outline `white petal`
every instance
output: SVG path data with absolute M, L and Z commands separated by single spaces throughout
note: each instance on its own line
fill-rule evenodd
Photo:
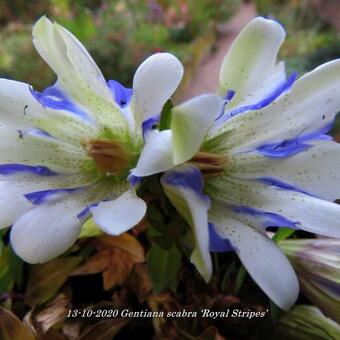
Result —
M 92 176 L 77 174 L 64 175 L 42 176 L 35 175 L 27 172 L 16 172 L 6 175 L 0 175 L 0 228 L 7 227 L 13 224 L 18 217 L 33 207 L 32 205 L 23 195 L 34 192 L 48 190 L 85 187 L 93 182 Z
M 69 32 L 61 26 L 48 20 L 46 17 L 42 17 L 33 27 L 33 42 L 38 52 L 50 66 L 58 76 L 58 86 L 65 90 L 68 95 L 79 104 L 87 108 L 95 119 L 105 125 L 108 124 L 117 132 L 125 133 L 128 127 L 125 119 L 119 110 L 115 103 L 112 95 L 102 74 L 93 60 L 81 43 Z
M 132 174 L 136 176 L 148 176 L 157 173 L 165 171 L 169 169 L 173 166 L 172 145 L 172 134 L 171 130 L 164 130 L 164 131 L 153 133 L 148 139 L 146 143 L 138 161 L 135 169 L 133 169 Z
M 42 107 L 35 99 L 31 94 L 29 90 L 29 85 L 24 83 L 6 79 L 0 79 L 0 121 L 2 125 L 6 125 L 8 127 L 17 129 L 20 128 L 28 128 L 32 127 L 31 122 L 26 117 L 28 107 L 34 111 L 32 112 L 39 112 L 44 111 Z
M 6 79 L 0 79 L 0 123 L 8 128 L 25 130 L 36 127 L 43 130 L 55 137 L 60 138 L 73 144 L 79 144 L 83 141 L 85 136 L 89 139 L 96 137 L 96 129 L 92 125 L 73 114 L 69 112 L 61 110 L 55 110 L 43 107 L 32 95 L 29 89 L 29 85 L 24 83 Z
M 286 190 L 263 184 L 253 180 L 241 180 L 225 176 L 225 177 L 210 179 L 205 188 L 207 193 L 214 198 L 236 205 L 252 207 L 263 211 L 277 214 L 296 223 L 298 228 L 317 234 L 332 237 L 340 237 L 340 205 L 330 202 L 292 190 Z
M 278 179 L 321 198 L 332 201 L 340 197 L 340 189 L 339 185 L 340 181 L 339 173 L 340 165 L 340 144 L 330 141 L 320 141 L 311 148 L 290 157 L 282 158 L 271 158 L 263 156 L 256 152 L 246 153 L 242 153 L 232 156 L 230 164 L 234 164 L 230 172 L 237 174 L 237 177 L 253 179 L 267 177 Z
M 175 91 L 181 81 L 183 74 L 183 67 L 179 60 L 173 55 L 169 53 L 158 53 L 151 56 L 142 63 L 137 70 L 134 76 L 133 83 L 133 109 L 138 127 L 142 121 L 152 116 L 160 114 L 163 106 Z
M 261 110 L 255 111 L 250 111 L 232 118 L 218 131 L 213 133 L 216 135 L 229 131 L 228 136 L 222 144 L 224 149 L 234 148 L 234 152 L 248 150 L 270 142 L 278 142 L 299 136 L 317 132 L 331 124 L 340 108 L 340 59 L 323 64 L 312 71 L 306 74 L 297 81 L 289 93 L 281 97 L 271 105 Z
M 27 211 L 32 208 L 32 204 L 22 195 L 28 189 L 22 188 L 22 185 L 14 183 L 1 181 L 0 184 L 0 229 L 8 227 L 13 224 L 13 223 L 19 216 Z
M 50 137 L 40 136 L 28 134 L 21 135 L 21 133 L 2 126 L 0 129 L 1 144 L 0 145 L 0 164 L 7 164 L 16 163 L 32 165 L 40 165 L 49 167 L 52 170 L 68 173 L 78 172 L 84 166 L 84 162 L 89 159 L 84 149 L 55 139 Z
M 144 216 L 146 211 L 146 204 L 142 199 L 136 196 L 135 192 L 129 190 L 113 201 L 102 201 L 96 206 L 90 208 L 95 223 L 106 233 L 113 235 L 118 235 L 130 229 L 139 223 Z
M 243 264 L 254 280 L 269 297 L 281 308 L 287 310 L 295 303 L 299 293 L 299 284 L 295 273 L 287 258 L 275 244 L 271 239 L 254 229 L 229 216 L 226 208 L 219 205 L 213 201 L 213 208 L 208 218 L 213 222 L 220 237 L 228 239 L 235 249 Z
M 201 146 L 205 135 L 214 119 L 217 115 L 222 105 L 221 99 L 216 94 L 206 94 L 194 98 L 176 107 L 172 111 L 171 129 L 173 133 L 173 155 L 175 164 L 180 164 L 192 158 Z
M 237 106 L 251 105 L 259 102 L 265 98 L 270 94 L 274 92 L 277 87 L 285 82 L 286 78 L 285 66 L 284 62 L 280 62 L 276 64 L 267 72 L 266 77 L 262 82 L 257 84 L 257 86 L 250 92 L 243 97 L 240 101 Z M 227 109 L 228 109 L 236 105 L 232 102 L 229 104 L 228 102 Z
M 82 222 L 76 217 L 82 207 L 78 202 L 71 199 L 66 200 L 52 204 L 40 205 L 34 208 L 20 217 L 14 224 L 11 230 L 10 236 L 11 244 L 16 254 L 27 262 L 32 264 L 45 262 L 56 257 L 64 252 L 73 245 L 80 233 Z
M 274 21 L 258 17 L 252 20 L 241 32 L 234 41 L 225 57 L 220 70 L 220 87 L 221 95 L 225 96 L 227 90 L 234 90 L 236 93 L 229 106 L 235 106 L 249 94 L 253 93 L 258 86 L 267 78 L 270 78 L 274 70 L 274 66 L 276 62 L 277 53 L 285 37 L 285 33 L 281 25 Z
M 196 267 L 206 282 L 210 280 L 212 273 L 212 265 L 209 247 L 209 239 L 208 218 L 207 213 L 210 206 L 210 200 L 202 193 L 203 185 L 201 181 L 201 175 L 199 170 L 195 167 L 186 163 L 185 165 L 178 166 L 167 172 L 162 176 L 161 181 L 163 187 L 166 194 L 179 213 L 187 222 L 192 228 L 195 245 L 194 251 L 191 255 L 191 261 Z

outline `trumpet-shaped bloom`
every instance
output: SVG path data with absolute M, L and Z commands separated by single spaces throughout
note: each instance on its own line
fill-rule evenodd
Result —
M 288 257 L 297 273 L 301 287 L 302 293 L 310 299 L 312 303 L 316 305 L 326 316 L 331 318 L 340 324 L 340 314 L 339 316 L 340 305 L 340 240 L 327 238 L 323 239 L 303 239 L 285 240 L 278 242 L 281 248 Z
M 339 194 L 340 146 L 327 135 L 336 114 L 340 109 L 340 59 L 324 64 L 296 80 L 295 73 L 286 78 L 284 62 L 277 63 L 277 54 L 285 36 L 284 30 L 277 22 L 257 17 L 245 27 L 233 43 L 221 66 L 218 93 L 200 96 L 176 107 L 172 113 L 171 131 L 162 131 L 166 143 L 162 144 L 162 157 L 154 157 L 152 163 L 146 161 L 158 154 L 153 145 L 147 143 L 134 172 L 140 176 L 172 168 L 163 176 L 162 182 L 166 192 L 175 206 L 193 228 L 196 247 L 192 256 L 192 261 L 206 280 L 210 278 L 212 269 L 209 247 L 213 251 L 235 250 L 250 275 L 271 299 L 282 308 L 287 309 L 294 303 L 298 295 L 299 287 L 296 275 L 285 255 L 265 233 L 265 228 L 269 226 L 285 226 L 332 237 L 340 237 L 340 206 L 332 202 Z
M 44 262 L 60 254 L 70 247 L 78 237 L 83 223 L 91 215 L 98 226 L 107 233 L 117 235 L 131 228 L 143 218 L 146 208 L 144 201 L 138 197 L 127 181 L 130 169 L 134 167 L 144 143 L 142 130 L 143 122 L 160 113 L 163 105 L 174 92 L 182 78 L 183 70 L 181 63 L 171 54 L 161 53 L 153 55 L 141 64 L 133 78 L 133 89 L 127 89 L 115 81 L 106 82 L 102 74 L 86 50 L 72 34 L 56 23 L 51 22 L 44 16 L 33 26 L 33 42 L 38 52 L 57 75 L 57 82 L 40 93 L 27 84 L 0 78 L 0 134 L 1 138 L 0 155 L 1 196 L 0 201 L 0 227 L 12 226 L 10 237 L 15 252 L 26 261 L 32 263 Z

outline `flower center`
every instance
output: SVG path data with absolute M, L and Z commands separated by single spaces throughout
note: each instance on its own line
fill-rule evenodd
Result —
M 99 171 L 106 175 L 117 175 L 124 171 L 127 168 L 129 160 L 129 155 L 123 145 L 113 140 L 102 138 L 104 139 L 98 139 L 92 140 L 86 144 L 86 148 L 88 153 L 94 160 Z
M 200 151 L 190 160 L 190 164 L 191 163 L 199 168 L 204 177 L 208 178 L 218 176 L 224 173 L 225 163 L 226 165 L 227 160 L 225 156 L 218 154 L 211 153 Z

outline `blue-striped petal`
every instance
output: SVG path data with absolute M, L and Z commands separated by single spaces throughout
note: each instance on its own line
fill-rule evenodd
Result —
M 108 85 L 111 91 L 115 101 L 121 108 L 125 107 L 130 103 L 133 92 L 133 89 L 124 87 L 122 84 L 115 80 L 108 80 Z
M 225 252 L 234 251 L 235 249 L 227 238 L 221 238 L 215 230 L 215 227 L 213 223 L 209 223 L 209 237 L 210 245 L 209 247 L 211 252 Z
M 90 120 L 89 116 L 66 95 L 65 92 L 60 89 L 56 84 L 47 88 L 41 92 L 36 91 L 30 86 L 30 91 L 32 95 L 44 108 L 47 107 L 56 110 L 63 110 L 71 112 L 87 120 Z
M 231 210 L 236 213 L 240 215 L 244 215 L 253 219 L 256 226 L 260 225 L 264 228 L 271 227 L 285 227 L 294 229 L 298 229 L 299 223 L 278 214 L 256 209 L 252 207 L 246 206 L 230 206 Z
M 192 229 L 195 248 L 191 256 L 191 261 L 196 267 L 207 283 L 210 279 L 212 274 L 212 264 L 209 249 L 208 209 L 210 208 L 210 200 L 203 192 L 203 179 L 200 170 L 191 164 L 185 164 L 178 166 L 167 172 L 162 176 L 161 181 L 163 187 L 166 194 L 181 216 L 185 219 Z
M 313 132 L 307 134 L 303 134 L 298 136 L 293 139 L 281 141 L 282 142 L 275 142 L 263 144 L 255 149 L 261 154 L 268 157 L 279 158 L 287 157 L 295 155 L 299 153 L 307 150 L 313 146 L 312 144 L 308 144 L 308 142 L 320 140 L 332 140 L 332 137 L 326 134 L 326 133 L 330 131 L 333 125 L 333 122 Z
M 35 205 L 38 205 L 49 202 L 54 201 L 62 197 L 66 194 L 74 192 L 80 188 L 71 188 L 69 189 L 53 189 L 37 191 L 25 194 L 24 195 L 25 198 Z
M 19 164 L 0 164 L 0 175 L 12 175 L 18 173 L 29 173 L 40 176 L 52 176 L 57 175 L 57 173 L 44 166 L 34 166 Z
M 242 106 L 240 106 L 228 111 L 228 109 L 226 106 L 226 111 L 224 115 L 223 115 L 217 119 L 217 123 L 220 124 L 225 122 L 234 116 L 244 112 L 254 110 L 258 110 L 267 106 L 271 104 L 272 102 L 285 93 L 292 87 L 297 77 L 297 73 L 293 72 L 288 79 L 283 82 L 276 87 L 273 91 L 268 94 L 261 100 L 253 104 Z M 227 97 L 230 96 L 230 90 L 227 91 Z

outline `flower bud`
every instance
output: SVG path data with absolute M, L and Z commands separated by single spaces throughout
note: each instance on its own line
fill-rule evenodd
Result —
M 305 340 L 316 339 L 321 340 L 336 339 L 340 339 L 340 325 L 328 318 L 315 306 L 303 305 L 298 305 L 286 313 L 278 320 L 276 332 L 279 339 L 288 339 Z
M 340 240 L 324 238 L 325 239 L 306 239 L 286 240 L 279 242 L 279 245 L 290 260 L 297 273 L 302 293 L 314 304 L 319 307 L 322 312 L 340 324 Z

